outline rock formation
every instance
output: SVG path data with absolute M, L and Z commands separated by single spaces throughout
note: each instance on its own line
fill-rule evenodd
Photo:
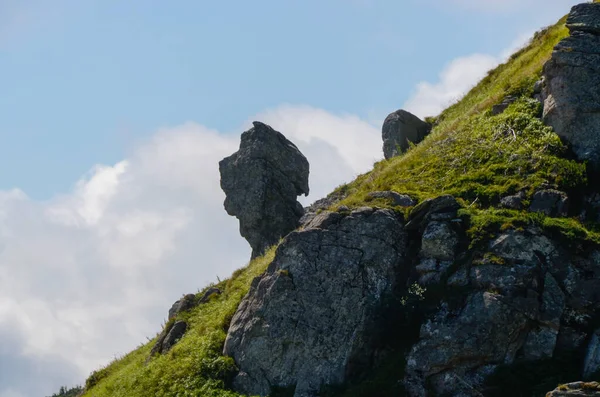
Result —
M 316 216 L 302 231 L 289 234 L 278 249 L 274 260 L 262 277 L 255 279 L 248 294 L 243 300 L 233 318 L 225 344 L 224 354 L 233 356 L 240 370 L 234 382 L 234 388 L 244 394 L 267 396 L 274 386 L 293 388 L 295 397 L 318 396 L 321 386 L 342 384 L 372 362 L 378 329 L 377 312 L 385 298 L 391 294 L 397 281 L 398 268 L 403 265 L 406 246 L 406 236 L 402 223 L 392 211 L 364 207 L 348 214 L 323 212 Z
M 594 169 L 600 170 L 600 3 L 584 3 L 573 7 L 567 19 L 567 25 L 571 34 L 556 46 L 551 58 L 546 64 L 543 72 L 545 79 L 543 91 L 544 107 L 543 116 L 544 122 L 553 127 L 557 134 L 571 145 L 572 149 L 580 160 L 587 160 Z
M 221 178 L 221 186 L 226 195 L 224 206 L 228 214 L 237 217 L 240 223 L 240 233 L 251 245 L 253 258 L 262 254 L 266 248 L 275 244 L 284 236 L 296 228 L 304 211 L 302 206 L 296 200 L 297 196 L 303 194 L 308 195 L 309 191 L 308 181 L 309 165 L 307 160 L 293 143 L 269 126 L 259 122 L 253 122 L 254 127 L 242 134 L 239 151 L 219 162 Z
M 547 359 L 566 352 L 578 351 L 585 354 L 586 371 L 591 374 L 600 369 L 599 351 L 593 337 L 586 349 L 585 342 L 589 337 L 589 329 L 593 324 L 591 315 L 598 307 L 600 279 L 595 275 L 600 274 L 600 252 L 594 250 L 577 257 L 569 254 L 567 248 L 534 229 L 523 231 L 507 231 L 490 241 L 483 254 L 459 266 L 449 266 L 451 274 L 446 283 L 447 290 L 438 307 L 421 326 L 419 339 L 408 354 L 405 382 L 409 396 L 427 396 L 426 385 L 437 395 L 472 396 L 474 389 L 485 396 L 485 380 L 499 365 Z M 454 287 L 463 294 L 461 299 L 452 299 Z
M 431 130 L 431 125 L 423 121 L 416 116 L 404 110 L 397 110 L 386 117 L 382 128 L 383 148 L 384 158 L 389 159 L 405 151 L 409 148 L 409 142 L 416 144 L 422 141 L 428 135 Z

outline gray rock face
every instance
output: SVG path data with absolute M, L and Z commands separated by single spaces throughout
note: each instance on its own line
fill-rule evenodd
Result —
M 517 360 L 536 360 L 552 357 L 555 352 L 564 316 L 569 300 L 561 286 L 564 275 L 564 259 L 555 243 L 534 229 L 526 232 L 508 231 L 489 242 L 488 250 L 496 259 L 486 259 L 461 266 L 447 279 L 447 285 L 462 288 L 468 287 L 464 303 L 450 305 L 443 301 L 437 311 L 421 326 L 420 338 L 407 356 L 407 368 L 404 381 L 409 397 L 429 396 L 425 385 L 429 385 L 435 395 L 469 396 L 481 395 L 486 377 L 500 364 L 509 364 Z M 435 249 L 434 254 L 452 252 Z M 425 264 L 422 259 L 416 271 Z M 563 333 L 563 344 L 567 334 Z M 449 237 L 440 241 L 453 240 Z
M 295 387 L 295 397 L 317 396 L 322 385 L 341 384 L 372 360 L 377 328 L 377 311 L 385 297 L 391 293 L 396 283 L 396 271 L 403 264 L 406 247 L 406 236 L 403 225 L 393 212 L 365 207 L 348 214 L 325 212 L 318 215 L 303 230 L 289 234 L 278 248 L 274 260 L 264 275 L 254 280 L 249 291 L 233 317 L 224 348 L 224 354 L 232 356 L 241 371 L 234 381 L 234 389 L 247 394 L 265 396 L 269 394 L 273 386 Z
M 536 192 L 533 196 L 529 210 L 533 212 L 540 212 L 550 216 L 567 216 L 569 200 L 566 193 L 557 190 L 549 189 Z
M 416 230 L 423 232 L 430 221 L 450 221 L 457 217 L 457 212 L 461 207 L 454 197 L 450 195 L 444 195 L 431 199 L 425 200 L 416 206 L 410 213 L 406 227 L 411 230 Z
M 224 206 L 228 214 L 238 217 L 240 224 L 240 233 L 251 245 L 253 258 L 260 255 L 269 247 L 277 243 L 280 238 L 297 228 L 304 211 L 302 206 L 296 200 L 297 196 L 303 194 L 308 195 L 309 191 L 308 181 L 309 165 L 307 160 L 293 143 L 269 126 L 259 122 L 254 122 L 254 127 L 242 134 L 239 151 L 219 162 L 221 178 L 221 186 L 226 195 Z
M 416 116 L 404 110 L 397 110 L 386 117 L 382 128 L 383 148 L 384 158 L 389 159 L 407 150 L 409 146 L 409 142 L 416 144 L 422 141 L 429 133 L 432 127 L 431 125 L 423 121 Z
M 592 168 L 600 169 L 600 29 L 600 3 L 584 3 L 573 7 L 566 22 L 571 35 L 560 42 L 555 48 L 551 58 L 544 67 L 545 82 L 543 92 L 544 106 L 543 121 L 554 128 L 558 135 L 569 143 L 580 160 L 588 160 Z

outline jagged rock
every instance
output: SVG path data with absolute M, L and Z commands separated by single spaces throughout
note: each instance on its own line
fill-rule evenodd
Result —
M 529 210 L 533 212 L 540 212 L 550 216 L 566 216 L 568 211 L 568 205 L 569 201 L 566 193 L 552 189 L 548 189 L 544 190 L 540 190 L 533 195 L 531 204 Z
M 574 152 L 580 160 L 588 160 L 592 168 L 600 169 L 600 29 L 600 3 L 584 3 L 573 7 L 566 22 L 571 34 L 555 47 L 550 60 L 545 65 L 543 71 L 545 78 L 543 93 L 544 104 L 543 119 L 545 123 L 553 127 L 557 134 L 571 145 Z
M 168 315 L 168 319 L 170 320 L 180 313 L 191 309 L 197 305 L 198 301 L 194 294 L 187 294 L 182 298 L 176 301 L 169 310 Z
M 326 197 L 315 201 L 314 203 L 309 206 L 304 208 L 304 214 L 299 221 L 300 225 L 305 225 L 309 223 L 317 214 L 323 211 L 328 209 L 339 202 L 345 198 L 347 194 L 342 191 L 337 190 L 330 194 Z
M 515 360 L 537 360 L 552 358 L 559 342 L 559 332 L 569 300 L 561 287 L 564 274 L 564 259 L 558 246 L 536 229 L 522 231 L 509 230 L 492 240 L 487 247 L 488 253 L 482 258 L 460 266 L 448 279 L 447 285 L 455 287 L 470 287 L 464 290 L 469 294 L 464 301 L 449 303 L 443 300 L 421 327 L 419 340 L 412 348 L 407 357 L 407 368 L 404 382 L 410 397 L 434 395 L 472 396 L 473 390 L 482 390 L 486 378 L 498 365 L 511 363 Z M 421 259 L 416 271 L 427 276 L 437 270 L 438 261 Z M 563 330 L 561 343 L 566 344 L 568 336 Z M 428 394 L 424 385 L 429 385 L 432 394 Z
M 518 99 L 518 96 L 513 95 L 509 95 L 505 97 L 504 97 L 502 101 L 499 103 L 493 106 L 491 111 L 493 115 L 497 115 L 502 113 L 513 103 Z
M 546 397 L 559 397 L 596 396 L 600 396 L 600 384 L 597 382 L 583 382 L 579 381 L 561 385 L 554 390 L 546 394 Z
M 177 343 L 185 333 L 187 329 L 187 323 L 183 321 L 176 321 L 173 325 L 169 331 L 166 335 L 163 341 L 162 346 L 160 353 L 163 354 L 169 351 L 175 343 Z
M 149 358 L 156 354 L 164 354 L 168 352 L 172 347 L 185 333 L 187 329 L 187 323 L 183 321 L 169 321 L 159 336 L 156 343 L 151 350 Z
M 224 206 L 228 214 L 238 217 L 240 224 L 240 233 L 251 245 L 253 258 L 260 255 L 269 247 L 277 243 L 279 239 L 298 227 L 300 219 L 304 212 L 303 207 L 296 200 L 297 196 L 303 194 L 308 195 L 309 191 L 308 181 L 309 165 L 307 160 L 293 143 L 269 126 L 259 122 L 253 122 L 254 127 L 242 134 L 239 151 L 219 162 L 221 178 L 221 186 L 226 195 Z
M 473 376 L 482 371 L 489 372 L 490 366 L 513 361 L 527 334 L 528 319 L 518 310 L 503 302 L 498 295 L 487 292 L 475 292 L 468 297 L 464 306 L 454 310 L 443 304 L 439 312 L 421 327 L 419 342 L 414 345 L 407 357 L 406 375 L 404 381 L 409 397 L 428 396 L 424 385 L 429 384 L 433 386 L 435 395 L 446 394 L 456 396 L 469 392 L 469 388 L 480 386 L 472 383 L 478 377 L 482 382 L 485 376 Z M 467 374 L 470 374 L 471 382 L 462 382 Z
M 420 231 L 422 233 L 430 221 L 449 221 L 456 218 L 458 209 L 461 207 L 454 197 L 450 195 L 444 195 L 433 199 L 429 199 L 422 202 L 413 208 L 408 218 L 407 229 Z
M 410 196 L 402 194 L 392 191 L 376 191 L 368 193 L 367 197 L 373 199 L 382 199 L 390 201 L 394 206 L 407 207 L 413 206 L 417 203 Z
M 274 259 L 265 274 L 253 281 L 249 292 L 241 303 L 232 320 L 224 347 L 224 354 L 233 356 L 240 371 L 234 381 L 234 388 L 242 393 L 264 396 L 269 394 L 274 386 L 295 388 L 294 397 L 317 396 L 321 386 L 341 384 L 362 370 L 372 359 L 374 351 L 373 343 L 378 339 L 377 309 L 394 288 L 399 267 L 403 264 L 407 239 L 402 223 L 392 211 L 385 209 L 378 210 L 366 207 L 356 210 L 349 214 L 330 212 L 320 214 L 303 230 L 290 233 L 278 248 Z
M 525 197 L 525 193 L 521 192 L 517 194 L 504 197 L 500 200 L 500 205 L 505 208 L 511 209 L 520 210 L 524 208 L 523 201 Z
M 383 151 L 385 159 L 389 159 L 400 154 L 409 148 L 409 142 L 416 144 L 422 141 L 429 133 L 432 127 L 430 124 L 423 121 L 416 116 L 404 110 L 397 110 L 387 116 L 383 124 L 382 130 L 383 144 Z

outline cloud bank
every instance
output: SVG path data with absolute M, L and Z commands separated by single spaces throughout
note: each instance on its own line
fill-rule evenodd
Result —
M 239 236 L 237 220 L 227 215 L 223 208 L 224 195 L 219 186 L 218 161 L 237 150 L 240 133 L 251 125 L 249 121 L 234 134 L 226 134 L 192 123 L 161 130 L 116 165 L 96 165 L 75 184 L 71 192 L 46 202 L 33 201 L 21 190 L 0 191 L 0 339 L 0 397 L 49 396 L 61 386 L 82 383 L 90 372 L 134 348 L 159 331 L 170 304 L 184 293 L 192 292 L 246 264 L 250 254 L 249 245 Z M 352 115 L 335 115 L 311 107 L 286 105 L 263 112 L 253 118 L 268 123 L 291 139 L 309 159 L 311 192 L 305 203 L 318 199 L 338 185 L 371 168 L 374 161 L 382 158 L 380 129 Z

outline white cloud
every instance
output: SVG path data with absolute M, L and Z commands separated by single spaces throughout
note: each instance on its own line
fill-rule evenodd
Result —
M 90 371 L 129 351 L 158 331 L 171 303 L 184 293 L 193 292 L 219 277 L 223 278 L 246 263 L 250 253 L 248 245 L 239 235 L 237 219 L 227 215 L 223 208 L 224 195 L 219 186 L 218 161 L 238 149 L 240 133 L 252 125 L 248 122 L 234 134 L 223 134 L 194 123 L 189 123 L 159 131 L 149 140 L 139 146 L 124 160 L 112 166 L 96 165 L 69 193 L 46 202 L 35 201 L 19 190 L 0 192 L 0 341 L 0 397 L 49 395 L 61 386 L 82 383 Z M 312 107 L 287 105 L 265 111 L 253 118 L 268 123 L 291 139 L 308 158 L 311 165 L 309 201 L 319 198 L 336 186 L 371 168 L 373 162 L 381 157 L 380 129 L 352 115 L 335 115 Z
M 439 80 L 434 83 L 424 81 L 418 83 L 412 95 L 404 104 L 405 109 L 420 117 L 424 117 L 437 115 L 443 110 L 461 98 L 484 77 L 488 72 L 499 64 L 506 61 L 515 52 L 528 44 L 534 32 L 520 34 L 509 46 L 498 55 L 482 54 L 478 53 L 454 59 L 445 66 L 438 76 Z
M 498 58 L 490 55 L 482 54 L 475 54 L 464 57 L 456 58 L 446 65 L 439 76 L 439 81 L 435 83 L 425 82 L 418 83 L 414 93 L 404 104 L 404 108 L 409 111 L 420 117 L 433 116 L 438 114 L 447 107 L 458 100 L 483 77 L 485 76 L 486 72 L 498 64 Z

